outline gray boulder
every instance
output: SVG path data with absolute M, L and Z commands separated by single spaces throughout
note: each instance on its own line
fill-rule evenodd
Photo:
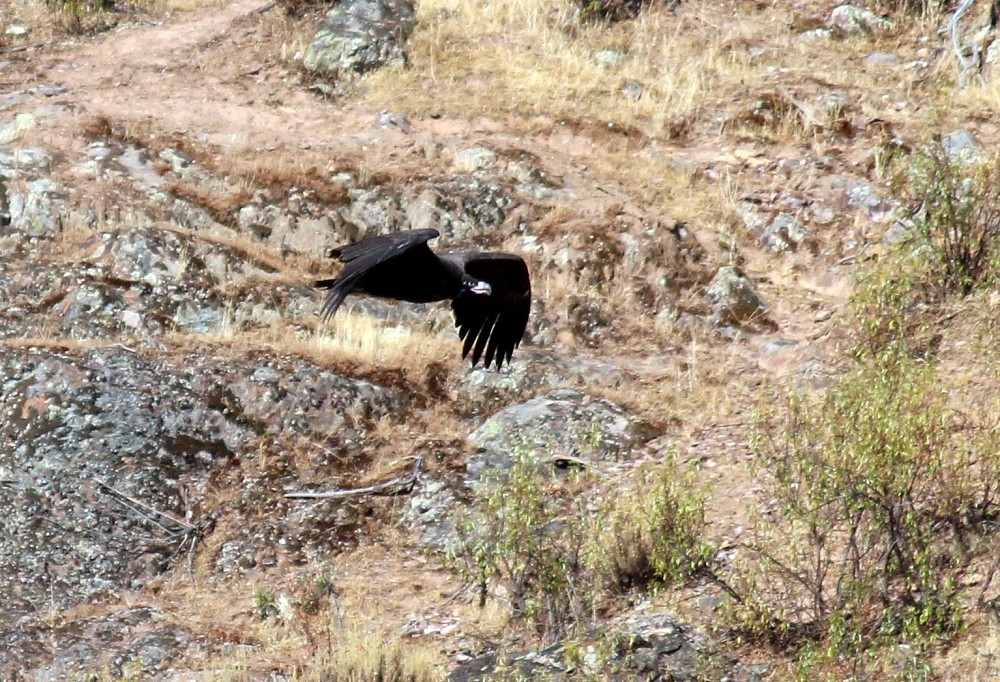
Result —
M 9 216 L 9 225 L 5 228 L 0 229 L 0 234 L 8 231 L 30 238 L 54 238 L 62 229 L 62 216 L 65 211 L 66 187 L 56 182 L 44 178 L 21 183 L 9 182 L 6 191 Z
M 606 400 L 593 398 L 576 390 L 561 390 L 504 409 L 494 414 L 470 435 L 469 440 L 480 449 L 468 457 L 467 471 L 471 480 L 479 480 L 490 469 L 506 470 L 522 456 L 538 462 L 559 462 L 560 458 L 578 459 L 590 462 L 627 459 L 633 451 L 660 433 L 658 428 L 631 414 L 621 407 Z
M 804 225 L 794 216 L 785 212 L 777 214 L 763 233 L 762 239 L 766 248 L 772 251 L 779 252 L 797 249 L 807 238 L 808 233 Z
M 406 63 L 405 43 L 416 24 L 416 16 L 412 4 L 406 0 L 343 0 L 336 7 L 328 12 L 324 23 L 303 55 L 303 65 L 311 72 L 323 74 L 363 73 L 392 63 Z
M 873 222 L 884 222 L 894 217 L 895 209 L 893 202 L 882 197 L 872 185 L 862 180 L 850 179 L 846 184 L 844 189 L 847 205 L 854 209 L 864 211 Z
M 667 613 L 642 613 L 630 617 L 616 625 L 609 633 L 596 633 L 581 643 L 557 642 L 539 649 L 504 653 L 491 652 L 478 656 L 454 669 L 449 676 L 449 682 L 484 682 L 493 678 L 503 669 L 506 679 L 554 679 L 669 680 L 677 682 L 692 682 L 696 680 L 728 680 L 732 682 L 758 682 L 767 677 L 771 669 L 765 665 L 748 665 L 723 653 L 700 631 Z
M 752 283 L 739 268 L 732 266 L 722 266 L 709 284 L 706 294 L 712 304 L 712 322 L 717 325 L 743 325 L 763 320 L 767 314 L 767 308 Z
M 942 146 L 949 159 L 966 164 L 976 163 L 982 155 L 982 146 L 972 133 L 964 129 L 958 129 L 942 137 Z
M 892 21 L 869 10 L 854 5 L 846 4 L 837 7 L 832 11 L 827 23 L 832 28 L 850 36 L 856 36 L 869 35 L 886 31 L 892 28 Z

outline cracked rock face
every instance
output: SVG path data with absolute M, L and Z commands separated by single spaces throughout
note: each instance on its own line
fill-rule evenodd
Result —
M 61 608 L 124 588 L 136 588 L 165 568 L 192 525 L 183 521 L 192 501 L 211 473 L 225 467 L 252 438 L 252 431 L 229 420 L 222 410 L 192 392 L 182 374 L 170 373 L 123 350 L 95 351 L 79 358 L 43 351 L 6 351 L 0 360 L 0 478 L 4 482 L 0 494 L 0 571 L 4 594 L 13 595 L 1 605 L 7 624 L 46 608 Z
M 308 46 L 303 56 L 303 65 L 311 72 L 335 74 L 354 72 L 361 73 L 393 63 L 406 63 L 405 43 L 417 22 L 413 6 L 405 0 L 348 0 L 340 3 L 327 14 L 325 23 L 317 33 L 312 44 Z
M 252 457 L 262 442 L 273 442 L 291 430 L 333 440 L 329 444 L 346 452 L 358 449 L 363 420 L 378 419 L 402 406 L 393 390 L 343 377 L 301 361 L 273 362 L 262 367 L 253 362 L 187 357 L 181 367 L 164 360 L 149 361 L 124 348 L 113 346 L 73 355 L 45 350 L 6 349 L 0 359 L 0 593 L 8 595 L 0 605 L 0 641 L 43 655 L 47 650 L 44 637 L 33 643 L 25 639 L 25 628 L 47 611 L 111 597 L 126 589 L 137 589 L 181 558 L 201 533 L 209 532 L 217 517 L 200 515 L 200 504 L 243 458 Z M 352 505 L 333 503 L 292 511 L 275 527 L 248 524 L 241 556 L 274 556 L 276 552 L 329 553 L 344 536 L 358 532 L 360 512 Z M 280 500 L 282 489 L 271 476 L 249 481 L 234 502 L 233 514 L 269 498 Z
M 593 461 L 626 459 L 633 450 L 660 433 L 658 429 L 607 400 L 594 399 L 579 391 L 561 390 L 504 409 L 494 414 L 469 436 L 470 441 L 480 448 L 480 452 L 469 456 L 467 468 L 471 479 L 478 480 L 493 470 L 506 470 L 522 455 L 541 463 L 554 458 L 569 457 Z
M 602 634 L 604 651 L 590 641 L 582 647 L 574 646 L 579 659 L 569 662 L 569 642 L 557 642 L 539 649 L 503 654 L 503 664 L 496 653 L 489 653 L 467 662 L 451 672 L 448 682 L 484 682 L 490 679 L 502 668 L 524 679 L 567 679 L 579 672 L 600 679 L 672 680 L 719 679 L 747 682 L 759 682 L 771 672 L 768 666 L 747 666 L 717 650 L 702 632 L 681 622 L 670 613 L 637 613 L 617 624 L 612 631 Z
M 191 240 L 165 230 L 150 228 L 130 228 L 94 234 L 84 245 L 84 258 L 65 264 L 54 260 L 19 257 L 0 257 L 0 337 L 45 336 L 53 330 L 74 338 L 101 338 L 127 336 L 152 337 L 171 331 L 207 333 L 268 324 L 275 308 L 287 300 L 292 308 L 315 305 L 313 299 L 303 287 L 273 286 L 251 286 L 237 296 L 228 292 L 251 279 L 267 277 L 267 273 L 223 246 Z

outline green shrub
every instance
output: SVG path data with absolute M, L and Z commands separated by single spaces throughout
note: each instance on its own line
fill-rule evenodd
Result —
M 927 276 L 925 264 L 918 259 L 900 254 L 857 277 L 855 291 L 849 302 L 851 328 L 854 339 L 854 357 L 861 360 L 887 354 L 903 354 L 914 358 L 929 359 L 937 349 L 939 334 L 935 321 L 940 307 L 932 292 L 923 284 Z
M 260 588 L 254 590 L 254 610 L 260 618 L 265 619 L 279 615 L 280 610 L 277 599 L 275 595 Z
M 482 605 L 493 587 L 493 596 L 497 595 L 496 587 L 502 586 L 513 616 L 530 622 L 542 636 L 554 640 L 566 633 L 571 627 L 589 616 L 591 595 L 586 583 L 581 555 L 585 535 L 584 518 L 561 499 L 558 489 L 542 477 L 536 460 L 529 454 L 521 454 L 510 469 L 480 483 L 469 511 L 460 516 L 456 525 L 459 541 L 454 557 L 461 567 L 466 578 L 479 587 Z
M 934 389 L 932 368 L 901 354 L 884 353 L 861 362 L 821 396 L 806 396 L 792 390 L 778 395 L 762 413 L 752 443 L 771 508 L 763 518 L 743 569 L 731 583 L 739 599 L 734 612 L 746 632 L 780 644 L 796 646 L 815 640 L 829 656 L 854 655 L 873 642 L 901 640 L 922 643 L 948 637 L 962 625 L 963 577 L 987 557 L 986 539 L 1000 511 L 1000 439 L 996 428 L 985 428 L 946 408 L 944 395 Z
M 598 516 L 588 547 L 589 563 L 594 567 L 599 585 L 613 592 L 677 585 L 699 574 L 715 556 L 715 548 L 704 539 L 704 495 L 690 492 L 693 485 L 690 476 L 682 475 L 671 461 L 657 468 L 647 468 L 638 473 L 632 485 L 626 490 L 611 496 Z
M 531 623 L 538 633 L 554 641 L 589 624 L 600 598 L 636 589 L 643 590 L 675 585 L 699 576 L 716 552 L 703 538 L 704 518 L 703 494 L 689 492 L 692 477 L 681 475 L 672 463 L 641 471 L 625 490 L 584 489 L 594 483 L 584 476 L 561 482 L 543 476 L 534 457 L 521 456 L 510 470 L 482 483 L 475 492 L 470 510 L 459 517 L 457 525 L 459 540 L 453 556 L 468 580 L 480 588 L 481 604 L 490 596 L 506 599 L 514 617 Z M 597 495 L 608 500 L 589 512 L 585 502 Z
M 909 211 L 919 252 L 927 263 L 927 283 L 936 288 L 942 296 L 956 292 L 967 296 L 977 285 L 991 282 L 996 251 L 995 239 L 1000 229 L 1000 156 L 975 164 L 968 164 L 949 155 L 939 142 L 916 152 L 908 165 L 901 183 L 908 195 Z

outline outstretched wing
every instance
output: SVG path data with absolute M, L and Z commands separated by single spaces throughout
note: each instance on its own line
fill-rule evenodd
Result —
M 336 312 L 347 295 L 356 288 L 363 277 L 374 268 L 388 260 L 417 249 L 424 249 L 431 256 L 427 242 L 439 235 L 438 231 L 431 229 L 424 229 L 377 236 L 334 249 L 330 255 L 345 264 L 338 276 L 334 278 L 316 281 L 314 287 L 329 289 L 321 311 L 323 322 L 328 321 Z
M 465 270 L 471 277 L 489 283 L 492 291 L 488 296 L 465 291 L 453 300 L 452 305 L 460 337 L 463 341 L 463 358 L 472 352 L 472 365 L 476 365 L 485 352 L 485 366 L 489 367 L 494 362 L 497 369 L 510 360 L 514 349 L 519 345 L 526 329 L 530 310 L 531 294 L 529 274 L 524 260 L 517 255 L 502 253 L 470 253 L 455 255 L 464 261 Z

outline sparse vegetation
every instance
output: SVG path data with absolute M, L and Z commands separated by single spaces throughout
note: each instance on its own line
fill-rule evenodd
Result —
M 419 648 L 407 647 L 398 641 L 387 641 L 375 634 L 355 630 L 347 633 L 337 641 L 330 655 L 321 657 L 301 679 L 305 682 L 438 682 L 444 680 L 445 675 L 432 656 Z
M 948 152 L 941 143 L 935 143 L 916 152 L 906 167 L 907 198 L 911 207 L 910 218 L 921 258 L 926 262 L 925 282 L 932 286 L 943 296 L 953 293 L 968 295 L 975 287 L 990 284 L 997 258 L 996 238 L 1000 231 L 1000 157 L 994 156 L 974 163 Z
M 256 588 L 253 596 L 254 604 L 254 611 L 260 618 L 265 619 L 277 616 L 279 612 L 278 601 L 275 595 L 261 588 Z
M 994 423 L 977 421 L 947 406 L 945 394 L 936 385 L 933 367 L 902 353 L 891 351 L 864 359 L 818 397 L 787 390 L 765 409 L 753 441 L 770 508 L 760 518 L 755 539 L 749 544 L 736 590 L 744 596 L 735 611 L 745 633 L 800 650 L 803 663 L 819 654 L 829 661 L 849 662 L 875 643 L 905 642 L 918 648 L 956 634 L 973 599 L 965 577 L 987 567 L 1000 504 L 1000 433 Z
M 644 590 L 680 585 L 698 575 L 713 560 L 716 550 L 704 537 L 704 493 L 691 493 L 697 487 L 692 476 L 681 472 L 675 464 L 669 462 L 641 470 L 625 490 L 609 496 L 597 519 L 588 544 L 589 560 L 596 570 L 598 582 L 610 592 L 622 592 L 635 589 Z
M 926 266 L 917 258 L 901 254 L 891 256 L 887 265 L 873 268 L 858 277 L 856 290 L 850 301 L 851 321 L 851 332 L 854 338 L 854 356 L 860 359 L 870 359 L 903 352 L 915 358 L 930 359 L 940 338 L 934 320 L 941 310 L 936 297 L 923 283 L 926 277 Z
M 105 14 L 114 9 L 115 5 L 114 0 L 45 0 L 47 6 L 52 10 L 59 13 L 67 31 L 78 34 L 90 30 L 101 23 L 101 19 Z
M 556 486 L 541 477 L 538 464 L 529 453 L 522 453 L 510 469 L 480 483 L 471 509 L 458 519 L 459 545 L 455 551 L 455 558 L 463 573 L 479 592 L 481 606 L 491 597 L 505 599 L 514 618 L 528 621 L 547 640 L 555 640 L 590 617 L 592 593 L 586 580 L 583 557 L 584 533 L 583 519 L 562 498 Z
M 702 495 L 691 492 L 695 484 L 690 476 L 682 475 L 674 464 L 668 463 L 642 470 L 623 490 L 616 490 L 596 514 L 588 509 L 582 499 L 566 489 L 586 483 L 582 479 L 564 485 L 542 478 L 537 461 L 523 454 L 509 471 L 480 485 L 471 511 L 459 522 L 460 544 L 454 553 L 466 576 L 479 589 L 481 605 L 489 597 L 504 596 L 514 616 L 531 622 L 550 641 L 590 623 L 600 600 L 632 591 L 653 591 L 662 587 L 676 586 L 697 578 L 715 555 L 715 549 L 704 537 L 704 512 Z
M 805 33 L 828 27 L 829 5 L 671 2 L 667 0 L 421 0 L 407 64 L 330 84 L 300 75 L 300 57 L 329 1 L 29 0 L 0 7 L 4 119 L 31 112 L 4 129 L 12 165 L 1 202 L 0 321 L 32 322 L 0 346 L 45 370 L 53 355 L 92 356 L 80 374 L 111 372 L 123 354 L 190 370 L 169 375 L 177 386 L 214 386 L 201 415 L 177 414 L 175 430 L 210 415 L 223 440 L 180 439 L 170 446 L 212 469 L 211 476 L 176 472 L 184 509 L 207 530 L 170 557 L 168 571 L 128 595 L 152 624 L 120 628 L 113 599 L 50 612 L 42 637 L 106 627 L 139 634 L 184 623 L 173 669 L 235 682 L 275 674 L 301 680 L 425 682 L 442 679 L 459 657 L 558 640 L 572 675 L 595 680 L 628 676 L 611 620 L 679 605 L 717 645 L 745 661 L 775 661 L 771 680 L 995 679 L 1000 514 L 996 235 L 1000 225 L 1000 160 L 953 159 L 938 142 L 914 151 L 930 125 L 969 129 L 986 150 L 996 148 L 997 74 L 953 96 L 937 0 L 883 0 L 875 8 L 897 16 L 890 34 L 831 39 Z M 330 240 L 411 224 L 430 225 L 468 200 L 447 191 L 467 176 L 495 186 L 506 202 L 490 228 L 465 220 L 446 238 L 521 252 L 530 260 L 536 299 L 522 365 L 508 375 L 466 375 L 446 306 L 416 324 L 345 311 L 322 327 L 308 292 Z M 465 434 L 487 411 L 566 385 L 610 400 L 659 425 L 703 466 L 691 469 L 649 450 L 563 478 L 547 476 L 529 456 L 464 488 Z M 752 335 L 707 324 L 704 285 L 724 263 L 742 268 L 774 308 L 778 331 Z M 448 571 L 416 540 L 409 514 L 423 484 L 471 498 Z M 325 392 L 271 381 L 291 363 L 389 389 L 398 411 L 375 420 L 360 407 L 324 413 Z M 180 300 L 198 288 L 210 324 L 194 332 L 171 331 L 171 317 L 151 308 L 145 258 L 170 260 L 169 295 Z M 426 464 L 414 492 L 290 507 L 282 493 L 305 486 L 344 490 L 389 481 L 411 466 L 415 449 Z M 55 236 L 21 238 L 11 226 L 37 176 L 42 209 L 49 180 L 65 222 Z M 810 248 L 771 253 L 758 237 L 779 212 L 801 221 Z M 61 406 L 41 394 L 11 412 L 9 433 L 52 433 L 53 424 L 31 422 Z M 139 150 L 164 183 L 137 191 L 114 153 Z M 106 679 L 164 675 L 154 659 L 119 657 L 123 639 Z M 300 389 L 288 410 L 314 410 L 272 438 L 266 408 Z M 113 333 L 67 333 L 63 321 L 104 313 L 114 320 Z M 138 225 L 151 234 L 127 254 L 99 234 Z M 454 162 L 457 149 L 486 146 L 496 155 L 490 169 Z M 196 359 L 219 356 L 233 381 L 197 376 Z M 903 204 L 906 227 L 884 242 L 886 206 Z M 847 195 L 852 182 L 869 184 L 879 217 Z M 156 19 L 100 36 L 127 9 Z M 30 477 L 5 469 L 0 489 L 14 497 Z M 379 111 L 409 117 L 408 131 L 374 122 Z M 186 246 L 157 252 L 159 229 Z M 243 428 L 260 429 L 250 449 L 234 443 Z M 560 376 L 582 354 L 592 366 Z M 513 664 L 495 678 L 524 678 Z M 140 324 L 150 318 L 163 333 L 147 334 Z M 468 394 L 493 390 L 488 406 Z M 177 198 L 202 210 L 176 212 Z M 264 416 L 240 414 L 253 400 Z M 53 153 L 34 167 L 34 149 Z M 728 621 L 711 606 L 721 595 Z M 295 525 L 314 530 L 302 544 Z M 752 456 L 741 449 L 753 430 Z

